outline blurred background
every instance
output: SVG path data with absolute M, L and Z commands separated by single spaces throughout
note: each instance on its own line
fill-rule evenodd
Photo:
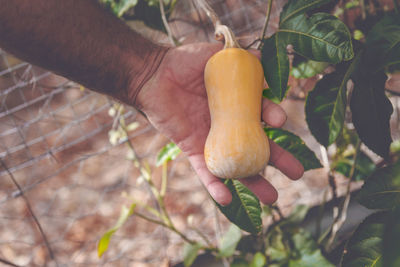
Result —
M 161 227 L 134 216 L 115 234 L 110 242 L 109 249 L 101 259 L 97 255 L 97 244 L 100 238 L 118 219 L 122 205 L 130 205 L 132 197 L 150 205 L 155 202 L 148 186 L 141 180 L 139 171 L 129 159 L 130 148 L 125 144 L 128 139 L 135 149 L 137 157 L 143 162 L 147 162 L 155 183 L 159 185 L 162 174 L 162 167 L 156 167 L 157 154 L 169 141 L 155 130 L 139 112 L 130 107 L 122 108 L 112 100 L 70 81 L 22 61 L 0 49 L 0 155 L 2 162 L 0 169 L 0 258 L 22 266 L 171 266 L 181 261 L 183 241 L 178 235 Z M 166 207 L 178 229 L 189 237 L 199 239 L 199 230 L 212 242 L 216 242 L 229 226 L 229 222 L 216 208 L 192 170 L 185 156 L 181 154 L 168 164 L 168 182 L 166 198 Z M 323 168 L 307 172 L 301 180 L 294 182 L 287 179 L 276 169 L 268 166 L 264 175 L 279 191 L 278 205 L 284 214 L 288 214 L 297 204 L 314 206 L 331 197 L 327 173 Z M 257 0 L 212 0 L 210 2 L 223 23 L 231 27 L 243 46 L 247 46 L 260 36 L 267 9 L 267 1 Z M 189 1 L 178 0 L 173 10 L 168 15 L 169 26 L 174 37 L 181 44 L 204 41 L 213 43 L 213 27 L 208 18 Z M 290 80 L 291 90 L 282 105 L 288 114 L 288 120 L 284 128 L 298 134 L 323 162 L 323 152 L 308 131 L 304 117 L 304 96 L 318 80 L 318 76 L 307 79 Z M 169 43 L 167 35 L 160 31 L 149 27 L 140 19 L 142 15 L 135 10 L 124 13 L 123 17 L 131 27 L 156 42 Z M 280 11 L 287 1 L 274 1 L 267 36 L 276 30 Z M 115 138 L 116 118 L 124 117 L 127 124 L 133 126 L 126 138 Z M 342 196 L 346 185 L 345 178 L 337 176 L 338 194 Z M 395 77 L 387 83 L 399 84 L 399 79 Z M 398 115 L 398 104 L 396 99 L 394 117 Z M 40 224 L 43 234 L 39 229 L 30 209 Z M 359 187 L 361 183 L 353 183 L 354 190 Z M 18 189 L 13 179 L 19 184 Z

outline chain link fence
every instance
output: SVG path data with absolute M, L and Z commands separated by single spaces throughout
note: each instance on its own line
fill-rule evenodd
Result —
M 181 260 L 182 239 L 161 227 L 137 218 L 131 219 L 112 239 L 109 250 L 100 260 L 97 256 L 96 245 L 100 237 L 117 220 L 121 205 L 130 203 L 130 196 L 152 204 L 153 200 L 146 185 L 137 183 L 138 171 L 126 158 L 128 150 L 124 144 L 114 146 L 110 144 L 108 133 L 114 123 L 108 111 L 115 103 L 106 97 L 93 92 L 77 84 L 20 60 L 0 49 L 0 160 L 0 258 L 4 266 L 9 262 L 19 266 L 168 266 Z M 187 222 L 188 217 L 192 217 L 193 225 L 215 243 L 227 223 L 225 219 L 221 217 L 194 174 L 185 158 L 182 154 L 168 168 L 170 180 L 166 200 L 167 208 L 176 226 L 195 239 L 199 237 Z M 232 28 L 243 45 L 248 45 L 259 36 L 264 23 L 267 1 L 257 0 L 215 0 L 210 1 L 223 22 Z M 212 25 L 203 13 L 194 8 L 192 2 L 180 0 L 170 20 L 170 26 L 175 37 L 183 43 L 212 41 Z M 157 152 L 168 140 L 154 130 L 142 115 L 132 108 L 126 107 L 123 115 L 128 122 L 139 122 L 139 127 L 128 135 L 140 158 L 146 160 L 150 165 L 156 182 L 160 180 L 161 170 L 154 165 Z M 328 187 L 325 177 L 317 185 L 307 177 L 295 187 L 291 187 L 278 171 L 268 167 L 267 173 L 282 196 L 293 196 L 280 198 L 280 205 L 290 207 L 297 203 L 317 203 Z M 279 12 L 286 1 L 275 1 L 267 35 L 272 33 L 277 27 Z M 289 127 L 301 134 L 307 132 L 298 125 L 299 116 L 294 109 L 289 110 Z M 166 42 L 167 38 L 160 33 L 145 29 L 144 33 L 156 40 Z M 317 176 L 323 173 L 317 170 L 307 176 Z M 303 102 L 289 103 L 300 109 Z M 305 141 L 312 145 L 314 141 L 307 137 Z

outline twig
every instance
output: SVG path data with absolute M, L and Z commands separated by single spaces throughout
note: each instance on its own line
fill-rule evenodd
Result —
M 0 263 L 2 263 L 6 265 L 16 267 L 20 267 L 20 266 L 13 263 L 4 259 L 1 259 L 0 257 Z
M 362 14 L 360 15 L 362 15 L 362 19 L 365 20 L 366 18 L 366 11 L 365 4 L 364 0 L 360 0 L 360 6 Z
M 205 242 L 209 247 L 209 248 L 213 248 L 213 246 L 212 242 L 208 239 L 206 235 L 204 234 L 198 229 L 194 227 L 190 227 L 190 229 L 197 233 Z
M 269 0 L 268 7 L 267 11 L 266 18 L 263 28 L 262 33 L 260 39 L 261 41 L 258 46 L 257 48 L 259 51 L 262 47 L 263 42 L 267 29 L 269 23 L 273 0 Z
M 328 174 L 328 181 L 330 188 L 331 186 L 332 192 L 332 197 L 334 206 L 338 206 L 339 205 L 338 201 L 337 188 L 335 177 L 331 171 L 329 171 Z
M 145 220 L 169 229 L 179 235 L 182 239 L 191 244 L 196 244 L 197 242 L 189 238 L 184 234 L 178 230 L 174 227 L 162 221 L 157 220 L 149 217 L 141 213 L 137 212 L 136 212 L 133 214 Z
M 210 38 L 204 23 L 201 15 L 197 7 L 196 8 L 196 4 L 193 1 L 193 0 L 190 2 L 196 12 L 196 14 L 199 20 L 200 24 L 200 26 L 198 25 L 196 26 L 201 28 L 208 41 L 209 42 L 210 42 Z
M 356 150 L 353 159 L 353 163 L 352 167 L 350 171 L 348 184 L 347 185 L 345 198 L 343 202 L 340 210 L 335 218 L 331 228 L 331 234 L 327 242 L 326 249 L 329 250 L 331 246 L 332 245 L 337 233 L 345 221 L 347 216 L 347 212 L 350 201 L 350 195 L 351 183 L 354 178 L 356 166 L 357 161 L 360 150 L 361 145 L 361 141 L 359 139 L 356 146 Z
M 47 238 L 39 221 L 33 211 L 28 199 L 23 192 L 22 188 L 16 180 L 14 176 L 9 170 L 5 162 L 1 159 L 0 158 L 0 162 L 3 168 L 6 170 L 15 186 L 16 186 L 20 193 L 20 195 L 23 199 L 29 212 L 31 215 L 36 225 L 37 226 L 42 237 L 49 254 L 50 259 L 54 260 L 57 266 L 59 266 L 58 265 L 53 252 Z
M 164 26 L 167 32 L 168 37 L 170 41 L 173 46 L 176 46 L 176 42 L 175 41 L 171 30 L 168 23 L 165 13 L 164 4 L 163 0 L 159 0 L 161 16 Z
M 197 5 L 206 12 L 207 15 L 211 20 L 213 24 L 214 28 L 218 28 L 216 27 L 221 24 L 220 20 L 218 16 L 206 0 L 194 0 Z
M 162 180 L 160 192 L 160 196 L 163 197 L 165 196 L 167 187 L 168 179 L 168 167 L 167 162 L 164 162 L 162 165 Z
M 261 42 L 261 39 L 257 38 L 258 39 L 253 40 L 249 45 L 244 48 L 246 50 L 247 50 L 252 47 L 255 43 L 260 42 Z

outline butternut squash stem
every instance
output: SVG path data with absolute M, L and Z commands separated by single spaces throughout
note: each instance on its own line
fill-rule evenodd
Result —
M 230 28 L 225 25 L 217 24 L 215 28 L 215 35 L 217 40 L 220 40 L 223 35 L 225 42 L 224 49 L 229 48 L 240 48 L 240 46 L 237 41 L 234 34 Z
M 204 10 L 207 15 L 213 23 L 215 30 L 215 36 L 216 40 L 220 41 L 225 40 L 225 42 L 224 49 L 229 48 L 240 48 L 240 46 L 237 41 L 235 36 L 231 29 L 225 25 L 222 25 L 220 21 L 218 16 L 206 0 L 195 0 L 195 1 L 200 8 Z

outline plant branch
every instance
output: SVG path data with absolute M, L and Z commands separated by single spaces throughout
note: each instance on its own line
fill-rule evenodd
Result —
M 194 227 L 190 227 L 190 229 L 197 233 L 205 242 L 207 245 L 208 246 L 211 248 L 213 248 L 213 244 L 211 242 L 207 237 L 205 234 L 204 234 L 198 229 Z
M 171 30 L 168 23 L 165 12 L 164 4 L 163 0 L 159 0 L 161 16 L 162 20 L 168 36 L 169 40 L 173 46 L 176 46 L 176 42 L 175 41 Z
M 165 161 L 162 165 L 162 180 L 160 192 L 160 195 L 163 199 L 166 193 L 168 177 L 168 163 L 166 162 Z
M 255 43 L 260 42 L 261 42 L 261 39 L 257 38 L 258 39 L 253 40 L 250 44 L 245 47 L 244 49 L 247 50 L 252 47 Z
M 194 0 L 198 7 L 199 7 L 204 10 L 207 15 L 211 20 L 215 29 L 217 26 L 217 25 L 221 24 L 220 20 L 218 16 L 206 0 Z
M 178 230 L 173 226 L 169 225 L 168 224 L 164 222 L 147 216 L 147 215 L 137 212 L 135 212 L 134 215 L 152 223 L 156 224 L 169 229 L 179 235 L 182 239 L 191 244 L 195 244 L 197 242 L 193 240 L 192 240 L 189 238 L 184 234 Z
M 338 212 L 336 217 L 335 218 L 331 228 L 331 234 L 327 242 L 326 249 L 329 251 L 333 243 L 337 233 L 344 223 L 346 219 L 347 215 L 347 212 L 350 201 L 350 195 L 351 183 L 354 178 L 355 174 L 356 167 L 357 161 L 360 151 L 361 143 L 360 139 L 358 139 L 355 153 L 353 157 L 353 164 L 351 170 L 350 169 L 349 179 L 346 190 L 345 198 L 343 202 L 342 203 L 341 208 Z
M 134 215 L 137 215 L 135 216 L 139 217 L 145 220 L 153 223 L 164 227 L 169 228 L 167 224 L 166 224 L 162 221 L 155 219 L 152 218 L 147 216 L 142 213 L 136 212 L 135 210 Z
M 262 33 L 260 37 L 261 42 L 259 44 L 257 48 L 259 51 L 262 47 L 263 41 L 265 37 L 265 36 L 268 26 L 270 18 L 271 11 L 272 7 L 273 0 L 269 0 L 268 5 L 267 13 L 266 14 L 266 19 L 263 28 Z
M 362 19 L 365 20 L 366 18 L 366 13 L 365 2 L 364 0 L 360 0 L 360 4 Z
M 20 192 L 20 196 L 23 198 L 27 208 L 33 219 L 42 237 L 48 252 L 49 256 L 52 260 L 56 261 L 53 251 L 47 238 L 39 221 L 34 213 L 32 208 L 27 197 L 25 195 L 21 187 L 17 181 L 14 176 L 9 170 L 5 162 L 1 159 L 0 158 L 0 162 L 2 166 L 6 171 L 9 175 L 12 181 L 19 191 Z M 58 266 L 57 261 L 56 264 Z

